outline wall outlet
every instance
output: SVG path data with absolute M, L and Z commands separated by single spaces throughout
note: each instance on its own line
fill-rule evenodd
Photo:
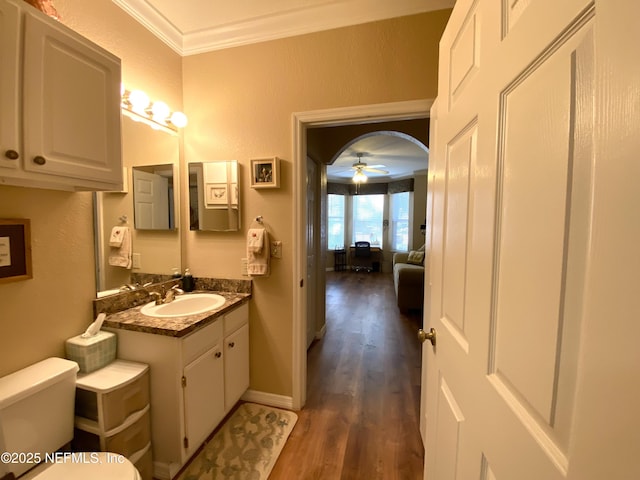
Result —
M 271 257 L 276 258 L 282 258 L 282 241 L 272 241 L 271 244 Z
M 142 268 L 141 258 L 141 254 L 139 253 L 132 253 L 132 268 L 138 269 Z

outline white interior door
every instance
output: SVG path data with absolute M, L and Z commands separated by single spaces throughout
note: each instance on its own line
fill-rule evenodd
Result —
M 627 445 L 638 445 L 638 350 L 627 337 L 639 334 L 637 288 L 639 224 L 637 187 L 638 175 L 638 141 L 622 146 L 628 109 L 615 97 L 624 93 L 638 105 L 638 61 L 622 54 L 621 69 L 611 68 L 620 50 L 638 44 L 638 30 L 628 18 L 638 18 L 640 7 L 631 3 L 579 0 L 524 0 L 518 1 L 458 0 L 440 45 L 439 96 L 431 116 L 435 134 L 430 157 L 429 220 L 431 239 L 429 246 L 430 309 L 424 327 L 437 329 L 436 346 L 424 343 L 426 423 L 425 479 L 587 480 L 639 478 L 640 464 Z M 619 311 L 615 319 L 593 316 L 593 312 Z M 622 66 L 632 73 L 620 80 Z M 600 268 L 609 275 L 606 281 L 597 273 Z M 605 131 L 617 121 L 619 130 Z
M 133 169 L 134 201 L 135 226 L 139 229 L 169 229 L 169 208 L 168 179 L 160 175 L 144 171 L 137 169 Z

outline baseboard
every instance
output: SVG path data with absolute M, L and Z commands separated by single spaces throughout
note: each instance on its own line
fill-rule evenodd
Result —
M 179 464 L 173 463 L 170 464 L 162 462 L 154 461 L 153 464 L 153 478 L 160 480 L 169 480 L 177 475 L 181 467 L 180 468 Z
M 326 322 L 321 328 L 320 330 L 316 332 L 315 337 L 316 340 L 320 340 L 325 336 L 326 332 Z
M 242 395 L 242 400 L 284 409 L 293 410 L 293 401 L 292 397 L 285 396 L 252 390 L 248 390 Z

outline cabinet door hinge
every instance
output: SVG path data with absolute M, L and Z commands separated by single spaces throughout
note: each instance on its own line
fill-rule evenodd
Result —
M 181 381 L 182 387 L 185 388 L 186 388 L 187 384 L 187 380 L 185 376 L 182 376 Z
M 183 442 L 184 448 L 187 449 L 189 448 L 189 441 L 187 437 L 184 437 Z

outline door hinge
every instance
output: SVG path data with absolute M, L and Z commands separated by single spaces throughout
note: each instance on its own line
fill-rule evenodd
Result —
M 184 448 L 187 449 L 189 448 L 189 441 L 187 437 L 184 437 L 183 442 Z
M 186 388 L 187 384 L 187 380 L 185 376 L 182 376 L 181 380 L 181 384 L 183 388 Z
M 304 279 L 301 279 L 300 282 L 300 286 L 301 288 L 304 287 Z

